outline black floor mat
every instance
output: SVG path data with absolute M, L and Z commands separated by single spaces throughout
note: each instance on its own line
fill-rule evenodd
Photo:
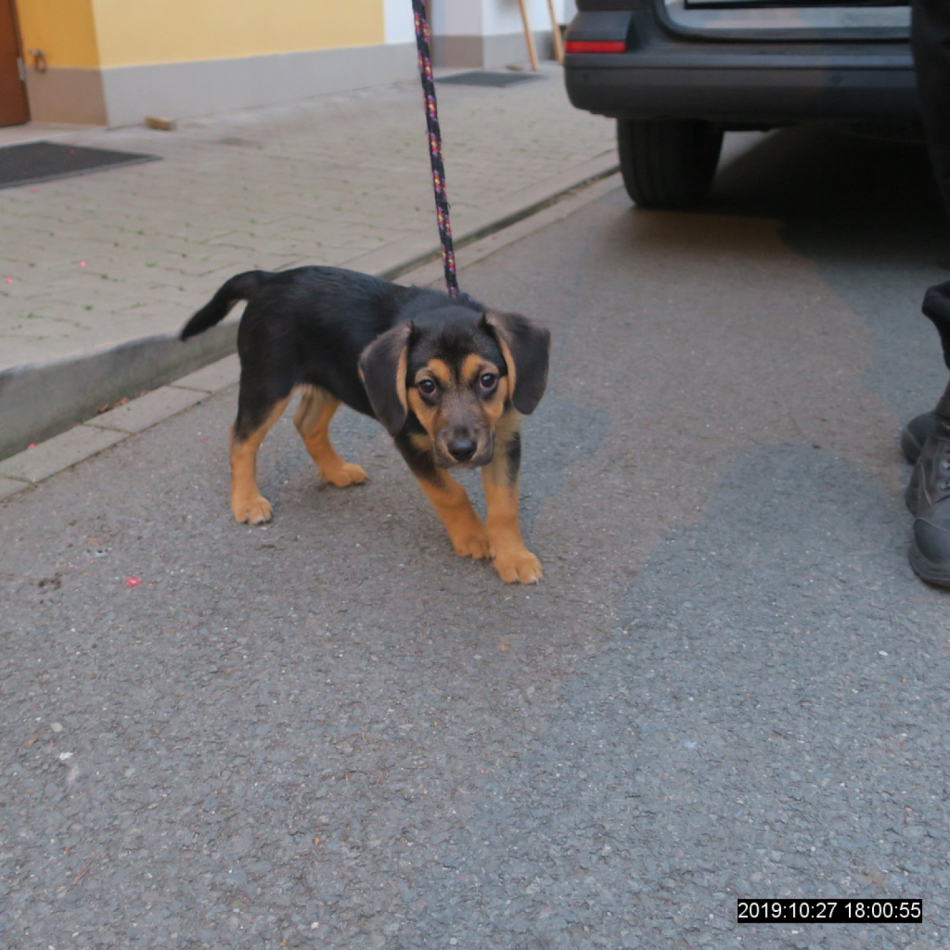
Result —
M 79 175 L 132 163 L 139 163 L 159 160 L 158 156 L 145 154 L 122 152 L 47 142 L 37 142 L 0 148 L 0 189 Z
M 436 81 L 443 84 L 454 84 L 493 87 L 503 87 L 521 82 L 543 78 L 537 74 L 513 72 L 495 72 L 473 71 L 437 79 Z

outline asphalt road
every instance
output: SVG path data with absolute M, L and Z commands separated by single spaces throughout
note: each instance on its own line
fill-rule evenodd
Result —
M 909 528 L 896 437 L 901 420 L 933 405 L 946 380 L 934 332 L 918 310 L 925 287 L 945 278 L 950 246 L 922 153 L 912 147 L 784 133 L 741 154 L 722 174 L 706 214 L 636 213 L 619 190 L 463 271 L 464 289 L 489 302 L 546 320 L 556 340 L 550 391 L 524 427 L 523 527 L 546 572 L 539 587 L 504 587 L 490 567 L 457 558 L 380 426 L 343 412 L 334 423 L 339 450 L 371 473 L 365 487 L 322 488 L 287 415 L 269 437 L 261 456 L 261 483 L 276 507 L 272 525 L 252 529 L 230 521 L 226 445 L 233 389 L 0 506 L 0 722 L 0 945 L 19 950 L 254 948 L 545 950 L 549 948 L 940 948 L 950 939 L 948 595 L 918 582 L 905 561 Z M 736 925 L 737 897 L 923 897 L 923 924 Z

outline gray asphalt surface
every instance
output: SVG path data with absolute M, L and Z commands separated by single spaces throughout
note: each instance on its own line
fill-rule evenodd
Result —
M 545 319 L 555 336 L 551 389 L 524 428 L 523 527 L 546 572 L 539 587 L 504 587 L 489 566 L 458 559 L 379 425 L 342 412 L 334 424 L 339 451 L 370 471 L 365 487 L 322 488 L 287 415 L 262 450 L 260 482 L 276 508 L 271 526 L 252 529 L 230 522 L 226 444 L 235 391 L 214 398 L 3 504 L 0 531 L 3 741 L 0 745 L 0 945 L 13 948 L 505 948 L 940 948 L 950 938 L 948 595 L 917 582 L 905 561 L 909 524 L 895 439 L 901 419 L 932 406 L 946 379 L 933 331 L 918 311 L 924 288 L 946 276 L 947 233 L 921 152 L 907 147 L 792 133 L 767 140 L 723 172 L 707 214 L 636 213 L 620 191 L 462 272 L 463 288 L 486 301 Z M 923 897 L 923 925 L 736 925 L 737 897 Z

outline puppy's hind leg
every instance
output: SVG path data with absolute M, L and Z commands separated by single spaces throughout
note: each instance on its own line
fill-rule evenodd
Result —
M 317 387 L 304 387 L 302 398 L 294 416 L 294 423 L 321 475 L 327 482 L 338 487 L 360 484 L 366 480 L 368 474 L 358 465 L 347 462 L 340 457 L 330 442 L 328 430 L 331 420 L 341 402 L 324 390 Z
M 251 413 L 239 399 L 238 417 L 232 430 L 230 452 L 232 480 L 231 485 L 231 505 L 235 520 L 240 523 L 261 524 L 269 521 L 272 516 L 272 506 L 261 494 L 256 481 L 256 460 L 258 451 L 268 431 L 279 420 L 291 397 L 287 396 L 263 411 L 256 409 Z

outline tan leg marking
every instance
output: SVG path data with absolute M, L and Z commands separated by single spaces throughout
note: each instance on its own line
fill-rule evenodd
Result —
M 231 504 L 234 517 L 239 523 L 260 524 L 269 521 L 272 516 L 272 506 L 260 493 L 256 478 L 256 459 L 258 451 L 268 431 L 278 421 L 289 401 L 289 397 L 277 403 L 265 422 L 243 442 L 236 442 L 232 431 L 230 457 L 232 478 L 231 487 Z
M 519 500 L 519 484 L 516 477 L 512 482 L 508 469 L 508 461 L 503 445 L 498 445 L 493 460 L 481 470 L 487 509 L 486 524 L 494 565 L 502 580 L 506 582 L 536 583 L 543 576 L 539 559 L 527 549 L 522 538 L 518 516 Z
M 476 514 L 464 489 L 458 482 L 445 472 L 439 472 L 438 484 L 422 478 L 417 479 L 420 485 L 446 529 L 457 554 L 478 559 L 488 557 L 490 553 L 489 540 L 485 527 Z
M 330 442 L 328 430 L 331 420 L 341 402 L 322 389 L 310 388 L 305 390 L 294 416 L 294 423 L 321 475 L 329 483 L 341 488 L 366 481 L 367 473 L 358 465 L 349 463 L 340 457 Z

